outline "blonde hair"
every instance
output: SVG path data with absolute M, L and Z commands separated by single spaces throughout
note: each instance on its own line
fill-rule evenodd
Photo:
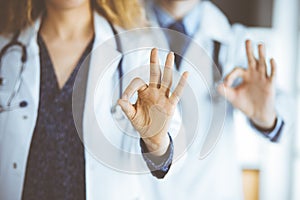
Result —
M 45 10 L 45 5 L 44 0 L 0 0 L 0 34 L 11 33 L 25 28 L 33 23 Z M 127 29 L 142 26 L 145 24 L 145 18 L 144 13 L 139 0 L 90 0 L 92 9 L 97 11 L 101 15 L 105 17 L 106 19 L 112 23 L 120 26 Z

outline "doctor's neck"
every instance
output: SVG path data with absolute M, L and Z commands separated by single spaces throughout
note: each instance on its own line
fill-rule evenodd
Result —
M 202 0 L 156 0 L 157 3 L 164 9 L 173 17 L 177 20 L 181 19 L 197 5 Z
M 93 17 L 93 13 L 89 1 L 84 2 L 79 5 L 71 6 L 58 5 L 52 4 L 46 0 L 46 13 L 42 21 L 41 30 L 40 30 L 43 36 L 47 36 L 49 38 L 59 38 L 63 40 L 74 40 L 74 39 L 90 37 L 94 34 Z

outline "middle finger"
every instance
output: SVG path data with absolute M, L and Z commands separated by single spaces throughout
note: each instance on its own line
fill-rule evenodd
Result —
M 167 58 L 165 64 L 165 66 L 162 80 L 161 87 L 164 91 L 165 89 L 167 96 L 169 93 L 169 91 L 172 85 L 173 72 L 172 70 L 174 63 L 174 54 L 175 53 L 172 52 L 168 53 Z

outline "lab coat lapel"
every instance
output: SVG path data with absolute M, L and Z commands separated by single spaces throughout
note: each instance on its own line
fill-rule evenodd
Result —
M 93 130 L 97 129 L 97 121 L 94 112 L 94 101 L 97 101 L 94 99 L 96 88 L 97 90 L 97 84 L 101 76 L 104 71 L 103 68 L 108 67 L 112 60 L 115 60 L 115 58 L 121 58 L 121 54 L 116 49 L 115 45 L 110 42 L 115 40 L 111 39 L 114 35 L 108 22 L 102 17 L 95 13 L 94 17 L 95 37 L 95 41 L 93 46 L 93 50 L 90 55 L 90 62 L 88 75 L 87 80 L 86 96 L 85 101 L 84 111 L 83 126 L 84 133 L 90 133 L 88 134 L 84 134 L 84 139 L 87 143 L 88 141 L 92 142 L 93 140 L 88 139 L 92 134 Z M 103 90 L 109 90 L 112 88 L 100 88 Z M 105 45 L 105 48 L 102 46 Z
M 25 64 L 25 68 L 24 72 L 22 76 L 23 86 L 21 86 L 27 89 L 25 90 L 28 90 L 26 94 L 26 98 L 29 98 L 33 105 L 35 112 L 37 112 L 39 102 L 40 74 L 39 48 L 37 42 L 37 34 L 40 27 L 40 19 L 38 19 L 34 24 L 34 25 L 26 29 L 22 32 L 21 33 L 18 40 L 22 43 L 26 45 L 27 55 L 28 60 Z
M 85 153 L 86 163 L 86 189 L 87 199 L 97 199 L 115 195 L 107 188 L 111 188 L 110 184 L 115 183 L 112 181 L 104 181 L 107 179 L 113 179 L 117 176 L 119 184 L 126 188 L 127 184 L 133 185 L 131 178 L 124 174 L 115 171 L 110 168 L 116 162 L 123 163 L 121 162 L 131 163 L 131 157 L 124 156 L 124 152 L 115 147 L 121 145 L 123 137 L 115 123 L 113 122 L 110 110 L 112 105 L 111 95 L 114 90 L 117 67 L 122 55 L 117 49 L 112 29 L 106 20 L 96 14 L 94 18 L 95 22 L 95 43 L 91 57 L 87 82 L 84 116 L 83 120 L 84 140 L 86 149 Z M 132 65 L 132 62 L 124 57 L 124 67 Z M 125 196 L 132 195 L 132 191 L 128 190 Z M 125 145 L 130 150 L 134 145 Z M 137 142 L 134 147 L 138 146 Z
M 225 16 L 219 10 L 216 6 L 209 2 L 202 2 L 200 7 L 201 11 L 201 15 L 199 24 L 199 29 L 195 34 L 193 38 L 195 45 L 190 45 L 185 53 L 185 57 L 186 61 L 192 60 L 201 61 L 201 63 L 195 62 L 194 64 L 200 65 L 201 71 L 210 88 L 213 83 L 212 76 L 213 78 L 212 72 L 212 68 L 213 64 L 212 61 L 213 49 L 214 47 L 212 42 L 216 41 L 221 43 L 221 47 L 223 51 L 226 49 L 232 38 L 231 29 L 230 25 L 227 20 Z M 182 63 L 183 68 L 180 70 L 186 70 L 185 68 L 188 64 L 185 62 Z M 200 54 L 198 59 L 193 59 L 196 54 Z M 223 59 L 223 64 L 227 64 L 227 61 Z M 229 56 L 223 56 L 223 58 L 227 58 Z M 195 47 L 196 43 L 199 47 Z M 199 53 L 199 48 L 202 50 Z
M 231 36 L 231 26 L 228 21 L 224 14 L 213 4 L 210 2 L 204 1 L 206 2 L 201 2 L 201 11 L 200 26 L 197 32 L 194 37 L 196 40 L 202 36 L 206 37 L 219 42 L 223 44 L 226 44 L 230 42 Z

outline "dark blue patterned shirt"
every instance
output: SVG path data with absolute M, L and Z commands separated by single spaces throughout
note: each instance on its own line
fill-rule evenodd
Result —
M 37 123 L 33 135 L 27 165 L 23 194 L 23 199 L 27 199 L 32 200 L 37 199 L 61 199 L 68 200 L 85 199 L 85 167 L 83 146 L 78 136 L 73 119 L 72 110 L 72 96 L 73 86 L 77 72 L 81 64 L 92 49 L 93 39 L 89 44 L 85 50 L 72 73 L 62 89 L 59 88 L 53 65 L 46 46 L 41 36 L 38 36 L 38 42 L 40 50 L 41 77 L 40 86 L 40 98 Z

